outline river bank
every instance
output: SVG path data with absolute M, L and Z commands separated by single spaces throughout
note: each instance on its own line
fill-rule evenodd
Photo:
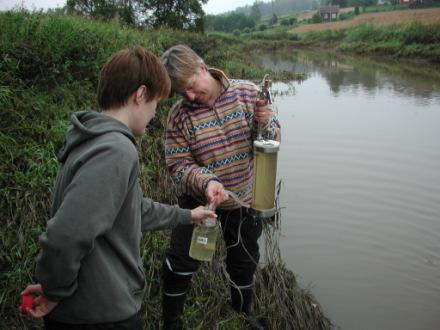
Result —
M 408 24 L 378 25 L 372 25 L 368 24 L 340 30 L 328 30 L 320 32 L 312 32 L 305 35 L 296 46 L 330 49 L 342 53 L 348 53 L 371 56 L 380 56 L 390 58 L 408 60 L 416 60 L 436 63 L 440 63 L 440 24 L 429 25 L 425 25 L 416 22 Z
M 290 33 L 301 35 L 301 44 L 335 50 L 341 53 L 348 53 L 389 57 L 399 59 L 419 60 L 436 63 L 440 63 L 440 8 L 427 8 L 423 9 L 412 9 L 373 13 L 366 13 L 347 20 L 316 24 L 303 25 L 290 30 Z
M 296 27 L 276 25 L 263 31 L 254 31 L 240 34 L 234 38 L 239 41 L 251 52 L 259 49 L 266 50 L 292 49 L 303 47 L 336 51 L 343 54 L 349 53 L 370 56 L 377 56 L 402 60 L 414 60 L 435 63 L 440 63 L 440 8 L 428 8 L 426 9 L 411 9 L 374 13 L 364 13 L 349 19 L 317 24 L 306 24 L 302 22 L 295 23 Z

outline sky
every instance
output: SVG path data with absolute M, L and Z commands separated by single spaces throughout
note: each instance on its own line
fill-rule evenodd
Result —
M 11 0 L 0 0 L 0 10 L 5 10 L 23 6 L 28 9 L 46 9 L 51 8 L 62 7 L 66 2 L 66 0 L 23 0 L 19 1 Z M 209 0 L 207 4 L 203 5 L 203 9 L 206 14 L 210 14 L 214 15 L 234 10 L 238 7 L 242 7 L 246 5 L 252 5 L 255 0 Z
M 210 14 L 214 15 L 222 13 L 236 9 L 238 7 L 242 7 L 247 5 L 251 5 L 256 1 L 254 0 L 209 0 L 207 4 L 203 5 L 203 10 L 204 10 L 206 14 Z

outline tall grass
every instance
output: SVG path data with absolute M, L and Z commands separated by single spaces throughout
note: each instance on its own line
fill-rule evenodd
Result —
M 99 23 L 83 18 L 23 12 L 0 13 L 0 239 L 3 245 L 0 254 L 0 329 L 26 329 L 41 328 L 41 323 L 21 318 L 17 312 L 19 294 L 26 284 L 32 282 L 35 258 L 38 251 L 38 237 L 44 229 L 50 213 L 51 190 L 58 165 L 55 156 L 67 127 L 69 114 L 73 111 L 96 108 L 95 89 L 100 68 L 108 57 L 118 49 L 139 43 L 158 55 L 175 43 L 186 43 L 203 56 L 209 64 L 223 68 L 232 77 L 261 78 L 265 72 L 252 64 L 248 58 L 243 57 L 239 43 L 229 43 L 225 38 L 166 30 L 144 32 L 126 28 L 115 23 Z M 208 273 L 210 267 L 220 267 L 221 263 L 215 262 L 209 266 L 205 265 L 195 279 L 188 306 L 185 311 L 185 322 L 191 328 L 212 328 L 216 326 L 226 329 L 243 328 L 243 321 L 227 306 L 225 278 L 218 272 Z M 138 144 L 141 157 L 141 182 L 145 194 L 159 201 L 171 203 L 175 201 L 176 191 L 164 166 L 163 153 L 163 134 L 167 111 L 173 99 L 159 105 L 156 117 Z M 157 329 L 160 322 L 160 266 L 168 240 L 168 232 L 145 234 L 142 241 L 143 260 L 147 281 L 147 289 L 142 314 L 145 329 Z M 291 295 L 291 299 L 299 299 L 301 308 L 311 309 L 313 298 L 308 292 L 297 287 L 293 274 L 284 267 L 281 261 L 277 261 L 278 271 L 286 286 L 301 295 Z M 317 308 L 318 312 L 310 316 L 325 329 L 329 328 L 329 322 Z M 277 295 L 261 282 L 260 290 L 273 297 Z M 276 323 L 286 317 L 274 311 L 270 316 Z M 260 302 L 258 308 L 268 316 L 270 311 Z M 304 317 L 304 324 L 311 324 L 309 318 Z M 208 292 L 205 286 L 214 283 Z M 212 276 L 219 280 L 211 282 Z M 297 315 L 309 315 L 304 312 Z

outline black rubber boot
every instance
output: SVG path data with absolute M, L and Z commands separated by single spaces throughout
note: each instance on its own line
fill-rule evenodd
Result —
M 186 294 L 179 296 L 172 297 L 164 294 L 162 299 L 163 319 L 163 330 L 179 330 L 183 329 L 182 320 L 181 322 L 181 317 L 186 296 Z
M 182 275 L 176 274 L 169 270 L 168 265 L 163 265 L 163 294 L 162 299 L 163 321 L 163 330 L 174 330 L 183 329 L 181 318 L 188 288 L 189 288 L 192 276 L 190 275 Z
M 252 307 L 252 287 L 239 289 L 231 286 L 231 304 L 233 309 L 239 313 L 243 315 L 250 329 L 260 330 L 264 330 L 265 328 L 263 325 L 256 317 Z

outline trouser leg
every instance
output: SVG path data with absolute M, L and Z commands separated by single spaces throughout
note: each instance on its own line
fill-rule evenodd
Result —
M 171 236 L 170 247 L 166 254 L 166 257 L 163 264 L 163 295 L 162 304 L 164 329 L 182 329 L 181 316 L 183 310 L 185 299 L 191 283 L 192 276 L 198 269 L 200 262 L 191 258 L 189 254 L 193 225 L 180 225 L 173 229 Z M 181 199 L 179 201 L 179 205 L 183 208 L 191 209 L 199 205 L 197 202 L 190 199 Z
M 256 219 L 247 216 L 243 210 L 235 210 L 221 215 L 222 227 L 227 249 L 227 257 L 226 261 L 227 271 L 232 282 L 230 286 L 231 294 L 231 302 L 232 306 L 237 312 L 241 312 L 247 314 L 251 312 L 252 308 L 253 284 L 253 278 L 260 256 L 259 252 L 258 239 L 261 235 L 262 231 L 262 226 L 261 219 Z
M 242 287 L 231 285 L 230 287 L 231 301 L 231 305 L 233 309 L 240 313 L 248 314 L 252 312 L 252 302 L 253 286 L 246 287 Z
M 184 304 L 191 280 L 193 274 L 177 274 L 171 271 L 165 261 L 163 268 L 163 291 L 162 304 L 164 328 L 168 330 L 175 329 L 182 329 L 181 319 L 181 315 L 183 311 Z

